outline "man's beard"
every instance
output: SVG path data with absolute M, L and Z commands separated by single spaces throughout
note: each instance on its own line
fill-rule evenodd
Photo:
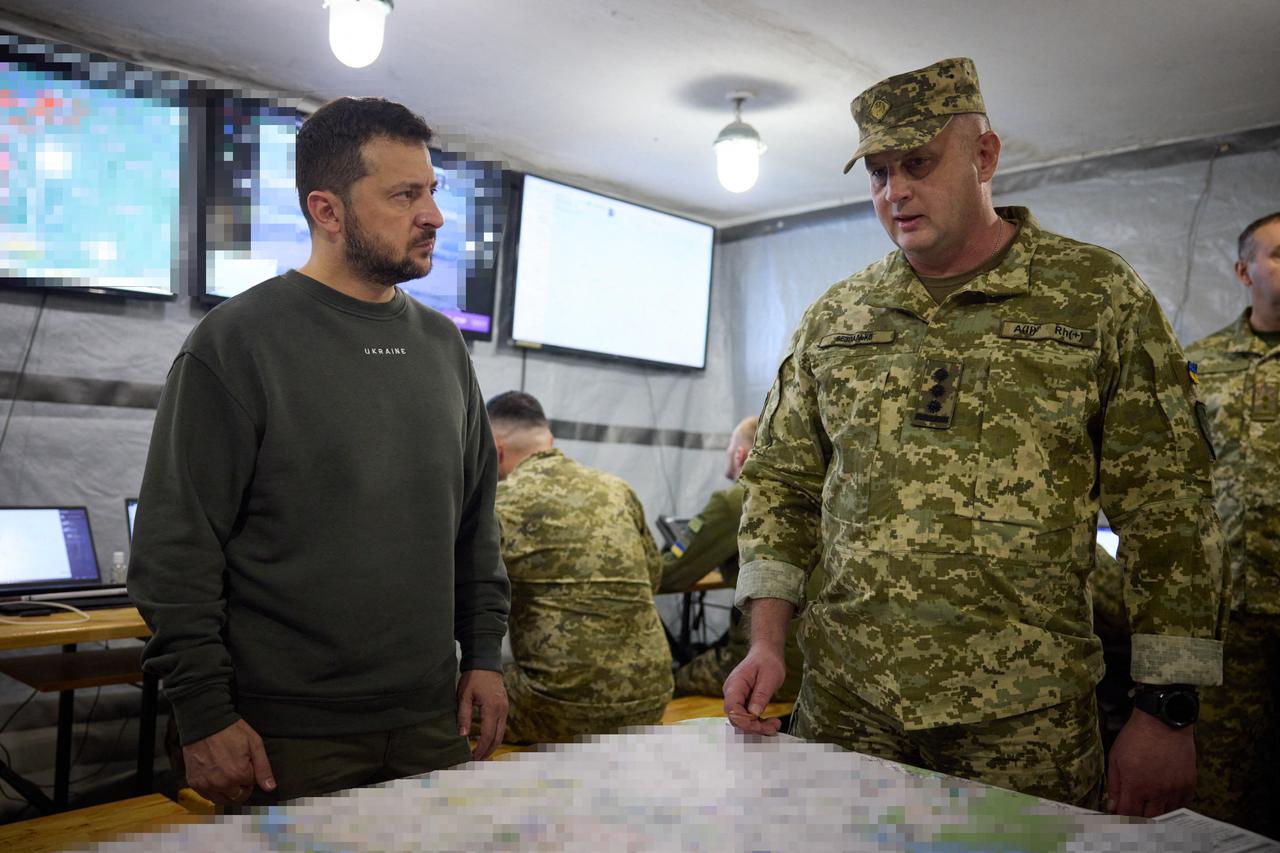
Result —
M 423 277 L 430 272 L 432 264 L 430 254 L 424 265 L 419 265 L 407 253 L 397 260 L 365 234 L 354 212 L 348 207 L 346 225 L 345 254 L 347 263 L 352 270 L 373 283 L 388 287 Z M 435 239 L 435 228 L 427 228 L 419 240 Z

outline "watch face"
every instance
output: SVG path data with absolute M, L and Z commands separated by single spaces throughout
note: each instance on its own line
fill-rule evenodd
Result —
M 1198 702 L 1194 693 L 1179 691 L 1166 695 L 1163 705 L 1163 715 L 1170 724 L 1179 727 L 1184 727 L 1195 722 L 1198 715 Z

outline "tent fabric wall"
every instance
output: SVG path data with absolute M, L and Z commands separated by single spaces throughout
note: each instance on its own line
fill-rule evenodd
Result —
M 1038 183 L 1019 176 L 1019 189 L 1002 193 L 997 175 L 995 203 L 1028 207 L 1045 228 L 1113 250 L 1126 259 L 1150 286 L 1185 345 L 1235 320 L 1247 304 L 1247 293 L 1233 275 L 1237 234 L 1252 220 L 1280 209 L 1280 147 L 1274 149 L 1146 168 L 1125 157 L 1126 168 L 1100 174 L 1096 163 L 1081 163 L 1077 172 L 1091 176 L 1072 181 L 1071 170 L 1055 166 L 1053 183 Z M 762 403 L 791 334 L 806 307 L 833 284 L 883 256 L 893 248 L 868 203 L 840 217 L 726 243 L 720 247 L 716 286 L 729 293 L 733 317 L 735 409 L 752 411 Z M 858 180 L 857 170 L 844 180 Z

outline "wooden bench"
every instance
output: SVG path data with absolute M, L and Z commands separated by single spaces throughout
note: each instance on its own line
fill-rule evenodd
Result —
M 140 662 L 141 647 L 75 651 L 74 645 L 67 645 L 61 653 L 34 654 L 0 658 L 0 672 L 13 678 L 40 692 L 59 692 L 59 700 L 55 768 L 54 796 L 51 803 L 36 787 L 19 783 L 5 773 L 5 778 L 17 787 L 35 805 L 45 811 L 64 809 L 68 803 L 72 732 L 74 713 L 74 691 L 80 689 L 141 682 L 143 687 L 137 756 L 136 795 L 151 791 L 158 690 L 158 680 L 153 676 L 144 676 Z
M 154 832 L 173 825 L 195 822 L 201 819 L 159 793 L 32 819 L 0 826 L 0 849 L 8 853 L 42 853 L 106 841 L 126 833 Z

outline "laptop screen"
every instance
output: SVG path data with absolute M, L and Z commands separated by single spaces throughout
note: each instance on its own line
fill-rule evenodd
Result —
M 1108 527 L 1100 525 L 1097 529 L 1097 541 L 1113 558 L 1117 557 L 1119 542 L 1119 536 Z
M 132 543 L 134 533 L 135 519 L 137 511 L 138 501 L 136 498 L 126 498 L 126 507 L 129 543 Z
M 0 596 L 64 588 L 93 586 L 101 582 L 86 508 L 80 507 L 0 507 Z

